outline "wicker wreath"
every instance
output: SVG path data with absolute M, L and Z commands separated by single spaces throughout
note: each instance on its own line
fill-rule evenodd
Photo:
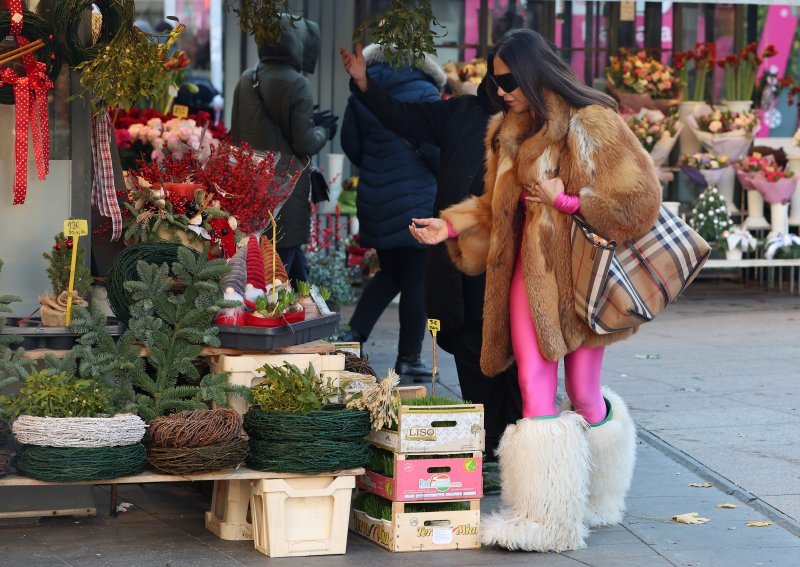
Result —
M 70 418 L 37 417 L 24 415 L 14 421 L 13 432 L 20 443 L 28 445 L 55 447 L 110 447 L 132 445 L 140 442 L 146 432 L 146 425 L 139 416 L 132 414 L 121 414 L 110 417 Z
M 228 407 L 208 410 L 189 410 L 167 416 L 156 418 L 150 422 L 150 432 L 153 446 L 163 448 L 188 448 L 208 446 L 229 441 L 239 436 L 242 431 L 242 416 Z
M 109 447 L 52 447 L 27 445 L 22 447 L 14 459 L 14 466 L 21 475 L 49 482 L 73 482 L 93 480 L 106 480 L 141 473 L 147 464 L 146 451 L 142 444 L 137 443 L 129 446 Z
M 7 421 L 0 415 L 0 447 L 10 438 L 11 432 L 10 428 Z
M 158 470 L 168 474 L 181 475 L 188 475 L 214 471 L 227 468 L 235 467 L 244 462 L 248 454 L 248 441 L 242 437 L 236 437 L 227 441 L 199 447 L 183 447 L 179 448 L 167 447 L 149 447 L 148 452 L 148 461 Z
M 4 450 L 0 450 L 0 479 L 8 474 L 12 460 L 13 454 L 11 451 Z

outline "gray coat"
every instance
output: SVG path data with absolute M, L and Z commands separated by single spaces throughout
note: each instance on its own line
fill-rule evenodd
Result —
M 297 170 L 305 166 L 311 156 L 319 152 L 328 140 L 329 132 L 327 128 L 314 126 L 312 94 L 307 80 L 301 72 L 313 72 L 319 53 L 319 29 L 315 23 L 304 20 L 295 23 L 296 28 L 292 28 L 284 18 L 282 39 L 275 45 L 259 46 L 258 83 L 261 99 L 253 86 L 253 68 L 243 73 L 235 90 L 232 114 L 232 137 L 235 144 L 246 142 L 256 150 L 275 150 L 281 152 L 281 166 Z M 310 227 L 309 177 L 305 171 L 278 216 L 279 250 L 308 243 Z M 265 103 L 269 109 L 269 114 L 264 110 Z

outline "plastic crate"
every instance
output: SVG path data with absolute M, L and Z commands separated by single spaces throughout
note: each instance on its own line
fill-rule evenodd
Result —
M 429 551 L 472 549 L 480 549 L 480 500 L 472 500 L 469 510 L 413 513 L 406 513 L 402 502 L 392 503 L 392 520 L 376 519 L 359 510 L 353 510 L 350 526 L 351 530 L 392 552 Z
M 407 406 L 401 405 L 398 411 L 398 419 L 397 430 L 383 429 L 379 431 L 371 431 L 365 439 L 375 445 L 397 453 L 461 453 L 484 450 L 485 442 L 484 419 L 484 409 L 482 404 L 461 404 L 457 405 L 427 406 Z
M 70 350 L 76 343 L 81 334 L 72 332 L 68 327 L 44 327 L 39 318 L 30 318 L 21 326 L 17 325 L 21 318 L 9 316 L 6 320 L 6 325 L 0 328 L 0 334 L 16 336 L 23 338 L 22 347 L 26 350 L 44 349 L 55 350 Z M 116 318 L 108 317 L 106 328 L 112 337 L 117 337 L 122 335 L 127 327 Z
M 256 549 L 270 557 L 288 557 L 345 554 L 346 548 L 350 506 L 355 480 L 354 476 L 321 475 L 283 479 L 268 479 L 252 481 L 251 503 L 254 543 Z
M 218 336 L 222 347 L 246 350 L 270 350 L 302 344 L 329 337 L 334 334 L 340 319 L 340 313 L 332 314 L 280 327 L 266 327 L 223 325 L 215 325 L 218 329 Z
M 368 470 L 356 480 L 358 488 L 390 500 L 403 502 L 469 500 L 479 499 L 483 497 L 482 478 L 482 453 L 476 451 L 469 457 L 452 457 L 448 455 L 428 455 L 423 459 L 408 459 L 409 455 L 394 453 L 393 476 L 389 477 L 377 472 Z

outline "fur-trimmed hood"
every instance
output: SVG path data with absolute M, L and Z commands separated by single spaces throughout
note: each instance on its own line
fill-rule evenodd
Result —
M 434 57 L 430 54 L 425 54 L 425 58 L 422 67 L 411 67 L 419 70 L 425 74 L 441 89 L 446 83 L 446 76 L 443 70 Z M 371 44 L 363 48 L 363 53 L 367 66 L 377 64 L 386 63 L 384 55 L 384 46 L 377 44 Z
M 490 120 L 485 139 L 487 154 L 484 194 L 453 206 L 442 212 L 441 217 L 452 223 L 460 237 L 446 241 L 454 264 L 468 274 L 486 273 L 483 345 L 481 368 L 486 375 L 495 375 L 511 363 L 509 292 L 518 250 L 522 257 L 522 265 L 532 318 L 536 326 L 540 352 L 549 360 L 557 360 L 581 346 L 607 344 L 628 336 L 631 332 L 596 336 L 576 313 L 573 289 L 570 245 L 571 217 L 543 204 L 531 203 L 519 206 L 524 185 L 557 176 L 564 181 L 566 194 L 580 195 L 580 213 L 591 226 L 619 243 L 639 236 L 652 227 L 660 210 L 661 190 L 652 160 L 616 111 L 597 105 L 574 109 L 555 93 L 545 91 L 548 121 L 540 131 L 533 133 L 534 121 L 530 113 L 497 115 Z

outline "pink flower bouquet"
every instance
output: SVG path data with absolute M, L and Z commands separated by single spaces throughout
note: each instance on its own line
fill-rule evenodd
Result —
M 701 106 L 687 119 L 699 141 L 708 149 L 717 154 L 724 154 L 735 160 L 745 155 L 760 124 L 759 120 L 755 112 L 737 112 L 719 108 L 711 109 Z

